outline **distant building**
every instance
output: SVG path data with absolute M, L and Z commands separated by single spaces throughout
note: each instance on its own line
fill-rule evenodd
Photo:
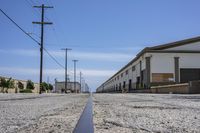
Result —
M 75 86 L 74 87 L 74 82 L 67 82 L 67 92 L 70 92 L 75 93 L 77 90 L 78 93 L 81 92 L 81 86 L 79 82 L 76 82 Z M 64 82 L 60 82 L 56 81 L 55 84 L 55 92 L 58 93 L 64 93 L 65 91 L 65 82 L 63 81 Z M 76 89 L 75 87 L 76 85 Z
M 21 82 L 23 84 L 24 88 L 22 89 L 26 89 L 27 84 L 27 80 L 23 80 L 15 79 L 12 78 L 12 79 L 14 82 L 14 88 L 10 88 L 8 89 L 8 93 L 19 93 L 19 89 L 20 90 L 18 87 L 18 82 Z M 31 91 L 34 93 L 39 93 L 39 83 L 34 83 L 34 90 Z M 9 78 L 7 77 L 0 76 L 0 78 L 5 78 L 7 81 L 10 77 Z M 0 86 L 0 91 L 2 89 Z
M 148 89 L 154 86 L 171 84 L 188 83 L 189 81 L 200 80 L 200 37 L 183 40 L 162 45 L 151 47 L 147 47 L 138 53 L 136 57 L 127 64 L 100 86 L 95 90 L 98 92 L 127 92 L 132 91 L 135 89 Z

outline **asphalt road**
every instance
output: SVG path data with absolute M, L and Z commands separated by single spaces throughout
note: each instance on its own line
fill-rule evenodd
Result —
M 187 132 L 198 133 L 200 132 L 200 95 L 187 95 L 165 94 L 93 94 L 93 115 L 94 129 L 95 133 L 156 133 L 160 132 L 165 133 L 171 133 L 178 132 L 183 133 Z M 36 94 L 0 94 L 0 133 L 59 133 L 71 133 L 75 127 L 88 100 L 89 95 L 85 94 L 69 94 L 65 95 L 53 94 L 44 94 L 40 95 Z
M 80 94 L 76 95 L 76 94 L 61 95 L 57 94 L 44 94 L 40 95 L 36 94 L 0 94 L 0 133 L 12 133 L 16 132 L 25 133 L 30 132 L 34 133 L 51 132 L 72 132 L 79 118 L 88 99 L 88 95 Z
M 93 116 L 95 128 L 95 133 L 136 133 L 155 133 L 170 133 L 179 132 L 184 133 L 188 132 L 195 133 L 200 133 L 200 95 L 187 95 L 165 94 L 95 94 L 93 99 L 94 103 L 94 114 Z

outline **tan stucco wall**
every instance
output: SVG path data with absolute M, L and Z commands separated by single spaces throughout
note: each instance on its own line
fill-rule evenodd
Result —
M 8 93 L 15 93 L 15 89 L 17 88 L 17 94 L 19 92 L 19 88 L 17 87 L 18 85 L 16 84 L 20 81 L 24 86 L 24 89 L 26 89 L 27 81 L 25 80 L 11 79 L 14 80 L 14 84 L 15 88 L 10 88 L 8 89 Z M 34 88 L 35 86 L 34 90 L 31 91 L 34 93 L 39 93 L 39 84 L 38 83 L 34 83 Z M 10 78 L 7 77 L 3 77 L 7 80 Z M 2 89 L 0 86 L 0 91 Z M 5 88 L 4 89 L 5 91 Z

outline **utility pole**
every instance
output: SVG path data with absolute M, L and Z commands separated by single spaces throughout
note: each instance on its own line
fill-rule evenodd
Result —
M 49 75 L 47 78 L 47 82 L 49 85 Z
M 82 73 L 80 71 L 80 92 L 82 92 Z
M 40 89 L 39 94 L 41 94 L 41 88 L 42 86 L 41 87 L 42 82 L 43 72 L 43 44 L 44 40 L 43 42 L 44 37 L 43 39 L 44 35 L 44 25 L 48 24 L 49 25 L 54 23 L 50 22 L 44 22 L 44 9 L 47 8 L 54 8 L 51 6 L 44 6 L 44 4 L 41 5 L 43 6 L 34 6 L 34 8 L 41 8 L 42 10 L 41 18 L 41 22 L 31 22 L 34 24 L 40 24 L 41 26 L 41 40 L 40 47 L 41 45 L 40 50 Z
M 76 62 L 78 62 L 78 60 L 72 60 L 74 63 L 74 89 L 76 92 L 77 94 L 76 83 Z
M 82 86 L 82 88 L 85 94 L 86 91 L 85 86 L 85 81 L 83 77 Z
M 65 50 L 65 93 L 67 93 L 68 85 L 68 79 L 67 66 L 67 59 L 68 51 L 73 49 L 68 48 L 64 48 L 60 50 Z

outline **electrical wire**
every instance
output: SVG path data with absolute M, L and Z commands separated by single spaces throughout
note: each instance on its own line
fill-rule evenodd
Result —
M 11 18 L 1 9 L 0 10 L 12 23 L 16 26 L 25 34 L 29 37 L 35 42 L 39 45 L 42 45 L 39 43 L 40 42 L 35 39 L 29 34 L 21 27 Z M 48 50 L 44 48 L 42 49 L 57 63 L 60 67 L 64 68 L 64 66 L 58 62 L 54 56 L 49 53 L 51 52 L 48 52 Z
M 35 39 L 23 29 L 12 19 L 1 9 L 0 10 L 12 23 L 19 28 L 22 32 L 28 36 L 35 42 L 39 45 L 40 45 L 39 41 L 38 41 Z
M 59 66 L 65 69 L 65 67 L 55 59 L 55 57 L 48 52 L 45 48 L 43 48 L 46 53 L 56 62 Z

